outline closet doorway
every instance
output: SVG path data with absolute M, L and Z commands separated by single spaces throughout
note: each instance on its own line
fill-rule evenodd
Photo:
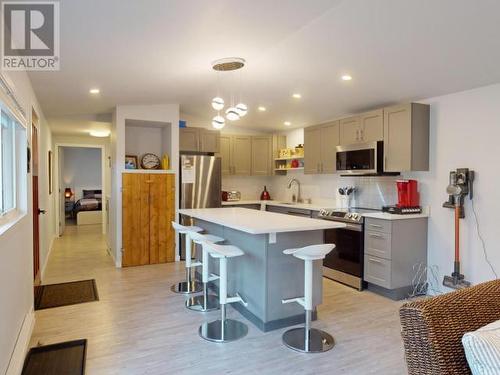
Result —
M 56 223 L 58 230 L 58 235 L 62 236 L 67 226 L 75 226 L 82 227 L 92 225 L 101 225 L 103 235 L 107 230 L 107 199 L 106 194 L 107 188 L 105 178 L 105 145 L 60 144 L 56 144 L 56 158 L 55 163 L 57 167 L 56 184 L 59 194 L 56 204 Z

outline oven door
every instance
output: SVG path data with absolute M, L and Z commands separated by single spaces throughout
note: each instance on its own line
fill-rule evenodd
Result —
M 347 228 L 341 228 L 325 230 L 325 243 L 332 243 L 336 245 L 334 249 L 326 256 L 323 262 L 324 267 L 354 276 L 358 278 L 362 279 L 363 275 L 363 261 L 364 243 L 363 226 L 360 224 L 347 224 Z
M 336 163 L 337 171 L 346 174 L 376 174 L 378 170 L 377 167 L 377 142 L 371 142 L 373 143 L 368 143 L 345 146 L 337 146 L 336 159 Z

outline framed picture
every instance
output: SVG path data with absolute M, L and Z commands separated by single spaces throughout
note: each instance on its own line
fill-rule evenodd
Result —
M 53 187 L 52 175 L 53 177 L 52 168 L 53 170 L 52 163 L 52 152 L 50 149 L 48 152 L 48 183 L 49 195 L 53 194 L 52 193 Z
M 125 169 L 138 169 L 138 157 L 135 155 L 126 155 L 125 158 Z

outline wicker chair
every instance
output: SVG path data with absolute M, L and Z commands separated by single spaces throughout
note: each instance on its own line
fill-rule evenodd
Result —
M 473 331 L 485 325 L 500 319 L 500 280 L 495 280 L 469 288 L 414 302 L 404 304 L 400 309 L 400 315 L 405 354 L 409 375 L 462 375 L 471 374 L 465 356 L 461 341 L 462 336 L 467 332 Z

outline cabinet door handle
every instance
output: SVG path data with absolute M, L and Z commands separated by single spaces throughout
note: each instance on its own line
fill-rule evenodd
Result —
M 385 239 L 386 238 L 382 235 L 376 234 L 370 233 L 372 234 L 369 234 L 370 237 L 375 238 Z
M 323 162 L 321 162 L 321 172 L 324 172 Z
M 383 228 L 383 227 L 382 225 L 374 224 L 369 224 L 370 227 L 377 228 Z
M 360 136 L 361 140 L 364 140 L 364 131 L 362 128 L 360 131 Z
M 382 261 L 372 258 L 369 258 L 369 261 L 373 263 L 382 264 L 383 264 Z
M 360 129 L 356 130 L 356 140 L 359 141 L 360 140 L 359 137 L 359 130 Z

